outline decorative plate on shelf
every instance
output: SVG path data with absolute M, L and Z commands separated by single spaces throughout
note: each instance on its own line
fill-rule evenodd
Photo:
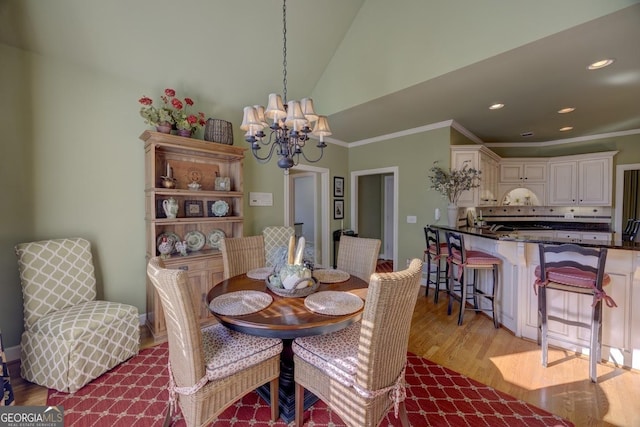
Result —
M 168 241 L 172 241 L 171 245 L 173 249 L 172 253 L 176 253 L 178 249 L 175 249 L 175 243 L 181 240 L 179 236 L 175 233 L 171 232 L 163 232 L 158 235 L 157 240 L 157 247 L 161 244 L 164 237 L 166 237 Z
M 214 202 L 208 202 L 208 205 L 210 213 L 214 216 L 218 217 L 222 217 L 227 215 L 229 211 L 229 206 L 227 202 L 222 200 L 218 200 Z
M 206 241 L 205 235 L 199 231 L 195 230 L 187 233 L 184 238 L 187 243 L 187 249 L 190 251 L 197 251 L 201 250 L 204 246 Z
M 222 238 L 226 237 L 225 233 L 223 230 L 219 229 L 213 229 L 209 234 L 207 238 L 207 241 L 209 245 L 212 249 L 220 249 L 220 246 Z

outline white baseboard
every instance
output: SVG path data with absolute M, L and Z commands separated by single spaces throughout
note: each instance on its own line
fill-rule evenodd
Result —
M 16 346 L 7 348 L 4 349 L 7 362 L 11 362 L 20 359 L 20 345 Z
M 11 362 L 20 359 L 20 345 L 9 347 L 10 348 L 5 348 L 5 355 L 7 362 Z M 145 313 L 139 315 L 139 322 L 140 326 L 144 326 L 146 323 L 147 314 Z

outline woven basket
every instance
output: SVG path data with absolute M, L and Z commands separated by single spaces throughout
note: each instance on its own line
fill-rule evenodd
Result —
M 204 134 L 204 140 L 228 145 L 233 145 L 233 138 L 232 123 L 224 120 L 209 118 L 206 123 Z
M 305 297 L 317 291 L 319 283 L 314 277 L 301 279 L 297 282 L 299 283 L 303 281 L 312 281 L 313 285 L 300 289 L 292 288 L 294 289 L 288 289 L 275 286 L 271 284 L 269 275 L 265 280 L 267 288 L 277 295 L 284 297 Z

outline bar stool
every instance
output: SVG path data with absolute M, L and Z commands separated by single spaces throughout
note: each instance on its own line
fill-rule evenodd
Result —
M 462 325 L 464 312 L 467 309 L 479 312 L 491 312 L 495 329 L 499 327 L 495 303 L 499 280 L 498 268 L 501 263 L 500 259 L 485 252 L 473 250 L 466 250 L 462 234 L 447 231 L 445 235 L 448 249 L 448 291 L 449 297 L 447 315 L 451 314 L 454 299 L 460 302 L 458 325 Z M 491 292 L 486 292 L 478 288 L 477 271 L 491 269 L 492 275 Z M 465 270 L 473 270 L 473 280 L 470 284 L 465 282 Z M 484 308 L 478 304 L 480 298 L 490 302 L 490 308 Z M 473 300 L 473 309 L 466 307 L 466 301 Z
M 603 287 L 610 283 L 610 276 L 604 272 L 607 253 L 607 248 L 587 248 L 573 244 L 553 245 L 539 244 L 540 266 L 535 269 L 536 280 L 533 288 L 538 292 L 538 342 L 542 348 L 542 365 L 546 367 L 548 360 L 548 330 L 547 289 L 593 296 L 592 314 L 590 323 L 579 322 L 573 319 L 568 319 L 551 316 L 553 320 L 561 323 L 590 329 L 589 357 L 590 361 L 589 375 L 592 382 L 597 383 L 596 365 L 601 360 L 602 312 L 602 301 L 604 300 L 608 307 L 616 307 L 615 301 L 604 292 Z M 554 339 L 576 345 L 581 344 L 555 336 Z
M 440 234 L 438 230 L 427 225 L 424 229 L 426 244 L 423 257 L 427 268 L 427 278 L 425 296 L 428 296 L 430 285 L 434 285 L 435 292 L 434 299 L 434 303 L 438 303 L 439 295 L 440 292 L 447 292 L 448 263 L 446 263 L 447 253 L 446 255 L 447 246 L 446 242 L 440 242 Z M 432 267 L 435 266 L 435 278 L 432 280 Z M 440 289 L 440 283 L 444 283 L 444 288 Z M 443 270 L 442 265 L 443 260 L 445 262 Z

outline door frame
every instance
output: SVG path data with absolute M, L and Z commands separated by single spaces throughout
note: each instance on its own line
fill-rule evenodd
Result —
M 318 194 L 314 194 L 314 200 L 319 201 L 319 207 L 315 209 L 316 215 L 316 224 L 320 223 L 320 236 L 315 235 L 316 241 L 319 241 L 321 245 L 321 266 L 328 267 L 331 265 L 330 252 L 331 241 L 329 227 L 329 223 L 332 212 L 329 201 L 329 181 L 330 169 L 301 164 L 290 168 L 297 171 L 310 172 L 315 173 L 320 182 L 320 196 L 318 199 Z M 284 177 L 284 224 L 288 226 L 294 226 L 294 218 L 292 218 L 292 213 L 293 205 L 292 200 L 294 193 L 291 189 L 294 180 L 288 170 L 285 170 Z M 317 185 L 314 185 L 314 192 L 317 191 Z
M 614 217 L 615 225 L 614 230 L 619 236 L 621 238 L 624 227 L 622 220 L 624 197 L 624 172 L 627 170 L 636 170 L 640 169 L 640 163 L 636 163 L 634 164 L 624 164 L 616 166 L 615 203 Z
M 393 198 L 393 215 L 394 219 L 393 228 L 393 265 L 398 267 L 398 224 L 399 168 L 395 166 L 390 167 L 357 171 L 352 171 L 350 176 L 351 190 L 350 204 L 351 206 L 351 227 L 357 234 L 358 230 L 358 206 L 357 202 L 358 198 L 358 179 L 360 176 L 373 175 L 385 175 L 392 174 L 394 183 L 393 188 L 394 193 Z

